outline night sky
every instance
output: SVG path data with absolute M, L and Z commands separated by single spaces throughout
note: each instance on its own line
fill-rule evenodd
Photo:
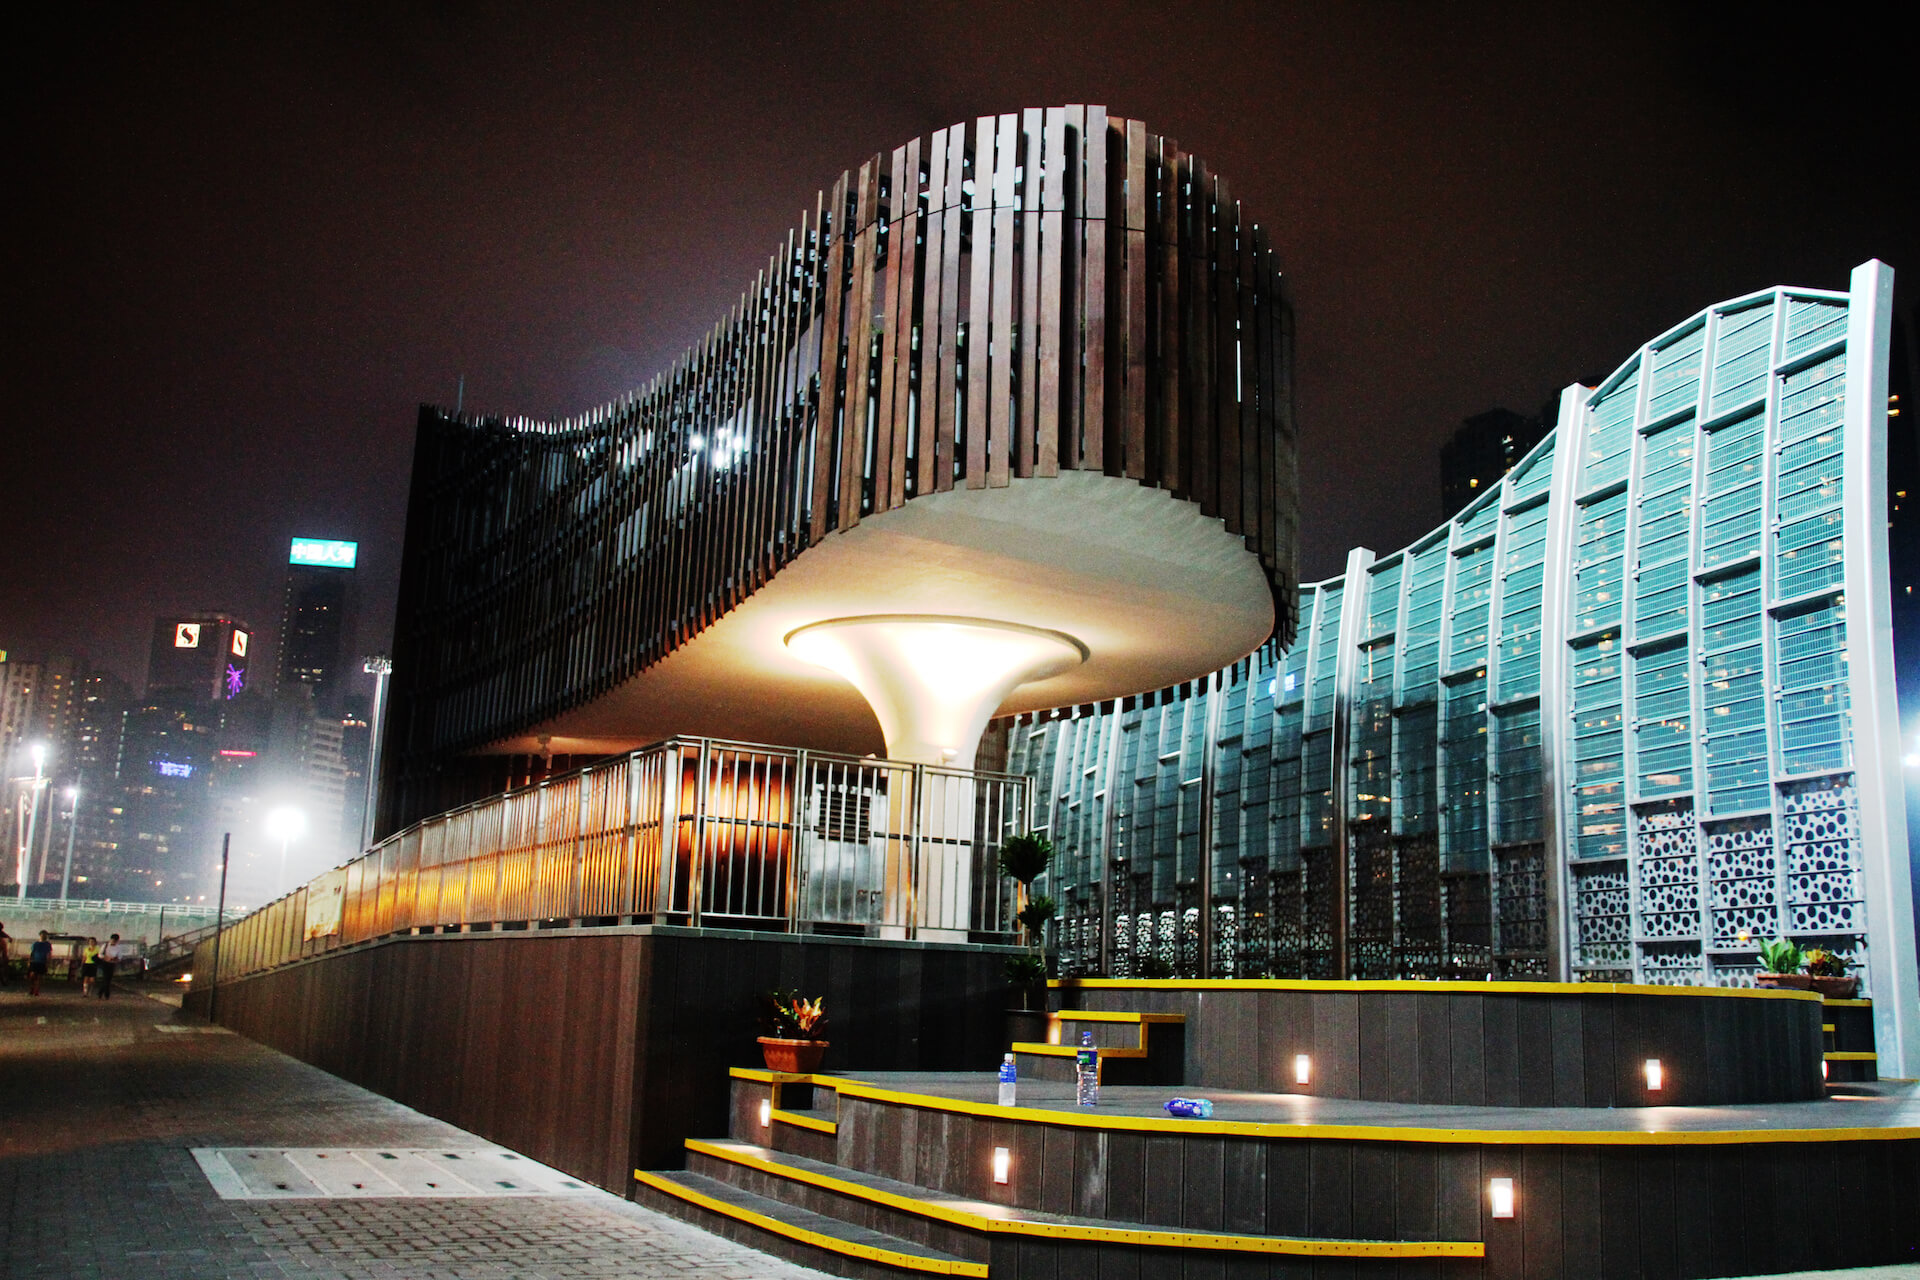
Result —
M 0 442 L 0 645 L 25 658 L 78 650 L 140 683 L 151 619 L 170 610 L 227 609 L 275 632 L 287 539 L 297 533 L 361 541 L 362 650 L 388 645 L 416 404 L 451 401 L 463 374 L 468 409 L 547 416 L 581 411 L 647 380 L 720 319 L 820 187 L 867 155 L 967 117 L 1064 102 L 1096 102 L 1147 121 L 1214 165 L 1272 236 L 1295 290 L 1305 577 L 1337 574 L 1349 545 L 1396 549 L 1439 522 L 1438 444 L 1468 415 L 1499 404 L 1531 413 L 1566 382 L 1605 375 L 1643 341 L 1713 301 L 1777 283 L 1844 289 L 1850 267 L 1872 256 L 1917 272 L 1910 60 L 1891 31 L 1832 6 L 1355 5 L 879 4 L 526 6 L 71 5 L 39 30 L 10 33 L 5 433 Z

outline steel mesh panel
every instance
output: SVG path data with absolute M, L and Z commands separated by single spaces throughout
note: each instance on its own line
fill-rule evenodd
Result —
M 1707 437 L 1707 467 L 1702 507 L 1701 562 L 1704 569 L 1730 564 L 1760 553 L 1762 481 L 1766 421 L 1763 413 L 1756 412 L 1714 429 Z
M 1397 976 L 1406 978 L 1439 976 L 1443 967 L 1443 904 L 1437 840 L 1430 836 L 1401 838 L 1396 844 Z
M 1582 966 L 1625 966 L 1631 963 L 1631 890 L 1626 865 L 1617 861 L 1596 866 L 1576 865 L 1573 869 L 1573 888 L 1575 964 Z
M 1496 917 L 1498 958 L 1509 973 L 1543 973 L 1546 944 L 1545 860 L 1543 847 L 1535 845 L 1496 850 Z
M 1763 394 L 1771 347 L 1774 310 L 1769 302 L 1722 315 L 1714 351 L 1710 413 L 1717 415 Z
M 1760 817 L 1701 825 L 1705 842 L 1711 898 L 1712 942 L 1719 947 L 1747 946 L 1757 939 L 1775 937 L 1780 928 L 1777 880 L 1778 860 L 1773 841 L 1772 823 L 1768 818 Z
M 1583 493 L 1604 487 L 1625 478 L 1632 445 L 1632 433 L 1639 387 L 1639 373 L 1637 369 L 1625 377 L 1619 384 L 1590 403 L 1591 420 L 1579 489 Z
M 1574 853 L 1582 859 L 1617 856 L 1625 850 L 1624 757 L 1622 714 L 1621 648 L 1616 634 L 1610 633 L 1573 646 L 1571 680 Z
M 1698 398 L 1706 326 L 1700 324 L 1670 342 L 1653 354 L 1653 368 L 1649 388 L 1648 421 L 1658 421 L 1674 413 L 1693 408 Z
M 1394 893 L 1392 848 L 1386 824 L 1376 822 L 1356 824 L 1350 833 L 1351 858 L 1349 948 L 1352 977 L 1381 979 L 1397 977 L 1394 953 Z
M 1492 924 L 1492 878 L 1487 871 L 1442 872 L 1441 880 L 1446 936 L 1445 977 L 1479 979 L 1493 973 Z

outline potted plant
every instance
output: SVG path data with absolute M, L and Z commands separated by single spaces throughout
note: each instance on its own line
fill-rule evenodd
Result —
M 1795 943 L 1783 938 L 1777 938 L 1770 943 L 1763 943 L 1759 949 L 1761 971 L 1756 977 L 1756 985 L 1763 988 L 1812 990 L 1812 980 L 1799 972 L 1805 959 L 1805 953 Z
M 767 991 L 762 998 L 764 1023 L 768 1033 L 758 1037 L 767 1069 L 778 1072 L 802 1074 L 816 1070 L 830 1043 L 818 1034 L 825 1029 L 826 1019 L 822 1011 L 823 996 L 808 1000 L 796 991 L 775 990 Z
M 1049 896 L 1032 894 L 1032 882 L 1047 870 L 1054 848 L 1045 836 L 1027 833 L 1009 837 L 1002 843 L 998 858 L 999 870 L 1017 883 L 1015 917 L 1022 927 L 1027 953 L 1009 958 L 1005 967 L 1006 980 L 1020 992 L 1018 1008 L 1007 1009 L 1008 1043 L 1038 1041 L 1044 1037 L 1046 1006 L 1044 992 L 1049 970 L 1044 948 L 1045 924 L 1057 914 L 1057 906 Z
M 1805 966 L 1812 990 L 1830 999 L 1852 999 L 1860 986 L 1858 976 L 1848 974 L 1848 962 L 1846 957 L 1829 949 L 1813 948 L 1805 952 Z

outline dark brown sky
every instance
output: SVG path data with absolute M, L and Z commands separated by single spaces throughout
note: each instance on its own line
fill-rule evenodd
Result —
M 463 373 L 468 408 L 549 416 L 605 401 L 662 368 L 722 314 L 820 186 L 865 155 L 966 117 L 1034 105 L 1089 101 L 1153 122 L 1222 171 L 1273 236 L 1296 288 L 1306 576 L 1337 573 L 1348 545 L 1397 548 L 1438 522 L 1437 446 L 1462 417 L 1499 403 L 1530 412 L 1564 382 L 1609 371 L 1639 343 L 1711 301 L 1780 282 L 1838 288 L 1868 256 L 1914 271 L 1911 67 L 1889 31 L 1841 17 L 1843 6 L 1494 5 L 897 3 L 727 5 L 78 5 L 9 42 L 4 434 L 0 442 L 0 649 L 81 649 L 139 682 L 150 621 L 160 611 L 226 607 L 272 629 L 288 535 L 358 538 L 367 603 L 362 648 L 387 643 L 416 403 L 450 400 Z

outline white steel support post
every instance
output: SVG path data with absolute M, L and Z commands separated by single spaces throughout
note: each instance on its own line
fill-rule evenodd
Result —
M 1360 639 L 1365 636 L 1369 579 L 1368 571 L 1375 558 L 1373 551 L 1359 546 L 1350 551 L 1345 570 L 1339 632 L 1335 640 L 1335 691 L 1329 740 L 1333 758 L 1330 778 L 1332 831 L 1333 941 L 1336 978 L 1352 978 L 1352 960 L 1350 943 L 1352 858 L 1348 819 L 1349 781 L 1349 750 Z
M 1854 722 L 1855 766 L 1861 828 L 1863 889 L 1870 942 L 1868 968 L 1880 1076 L 1902 1078 L 1920 1076 L 1920 973 L 1916 973 L 1916 947 L 1892 637 L 1887 512 L 1887 407 L 1893 270 L 1872 260 L 1852 272 L 1845 402 L 1845 498 L 1844 513 L 1847 656 Z
M 1576 850 L 1571 762 L 1572 728 L 1568 710 L 1568 625 L 1576 508 L 1574 498 L 1585 450 L 1588 388 L 1575 383 L 1562 390 L 1558 412 L 1543 561 L 1540 686 L 1543 803 L 1542 812 L 1549 979 L 1559 982 L 1572 981 L 1575 950 L 1572 859 Z

